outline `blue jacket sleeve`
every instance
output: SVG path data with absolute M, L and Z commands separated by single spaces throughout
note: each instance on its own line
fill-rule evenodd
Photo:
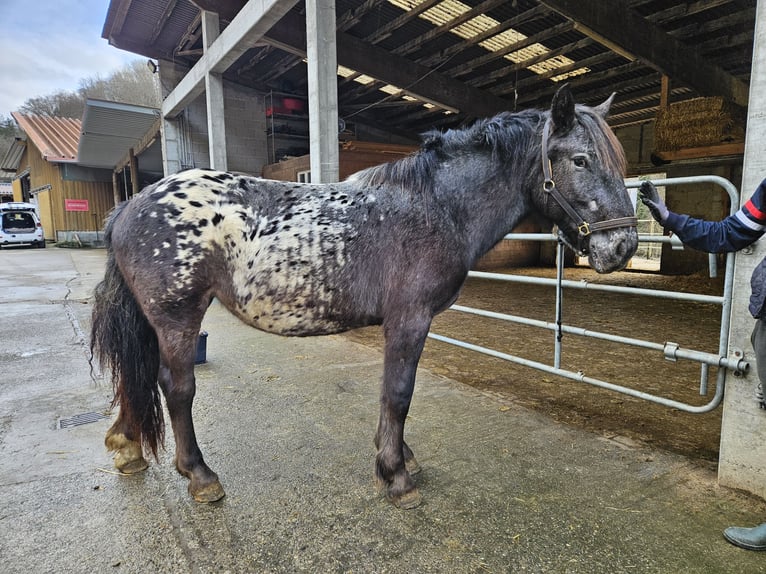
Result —
M 766 231 L 766 179 L 759 186 L 753 195 L 742 207 L 739 211 L 720 221 L 708 221 L 670 212 L 664 225 L 665 229 L 672 231 L 686 244 L 701 251 L 717 253 L 737 251 L 757 241 Z

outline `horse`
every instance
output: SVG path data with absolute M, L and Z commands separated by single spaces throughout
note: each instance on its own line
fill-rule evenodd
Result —
M 214 502 L 226 495 L 217 474 L 206 464 L 196 439 L 192 416 L 196 346 L 204 314 L 214 298 L 245 323 L 263 331 L 286 336 L 310 336 L 336 333 L 364 326 L 382 325 L 385 337 L 379 420 L 375 437 L 375 476 L 387 499 L 399 508 L 413 508 L 422 500 L 412 476 L 421 469 L 404 438 L 404 427 L 414 389 L 416 370 L 433 317 L 453 304 L 471 267 L 527 214 L 536 213 L 544 223 L 557 226 L 563 242 L 582 253 L 597 272 L 608 273 L 623 268 L 637 248 L 636 217 L 624 183 L 626 163 L 622 147 L 605 120 L 614 94 L 596 108 L 575 103 L 568 85 L 556 91 L 549 110 L 533 109 L 476 120 L 471 126 L 425 133 L 419 150 L 404 158 L 360 171 L 341 182 L 312 184 L 268 180 L 240 174 L 194 169 L 163 178 L 113 210 L 105 223 L 106 274 L 94 291 L 91 350 L 103 370 L 110 370 L 118 414 L 104 441 L 121 473 L 138 473 L 149 466 L 145 456 L 156 455 L 165 438 L 161 393 L 165 398 L 176 446 L 175 466 L 188 480 L 188 491 L 197 502 Z

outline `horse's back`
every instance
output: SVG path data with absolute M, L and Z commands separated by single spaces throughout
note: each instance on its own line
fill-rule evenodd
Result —
M 359 261 L 351 247 L 369 218 L 371 198 L 349 185 L 311 186 L 219 172 L 193 170 L 168 177 L 133 198 L 112 223 L 111 236 L 112 249 L 124 274 L 133 278 L 131 288 L 143 298 L 175 309 L 179 301 L 215 296 L 244 322 L 269 332 L 303 335 L 335 332 L 378 321 L 379 303 L 371 292 L 377 287 L 368 276 L 372 269 L 368 261 Z M 361 289 L 368 289 L 364 298 L 355 294 Z

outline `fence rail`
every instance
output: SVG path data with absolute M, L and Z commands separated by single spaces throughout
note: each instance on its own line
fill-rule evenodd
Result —
M 674 291 L 638 288 L 564 279 L 564 245 L 554 234 L 538 233 L 507 234 L 506 239 L 516 240 L 557 241 L 557 268 L 556 279 L 541 277 L 471 271 L 469 277 L 509 282 L 514 282 L 552 286 L 556 288 L 556 302 L 553 321 L 544 321 L 455 304 L 451 310 L 553 331 L 556 335 L 554 339 L 554 359 L 552 365 L 524 358 L 436 333 L 429 333 L 429 338 L 556 375 L 691 413 L 704 413 L 715 409 L 723 398 L 726 370 L 744 372 L 750 367 L 738 351 L 728 350 L 728 341 L 735 254 L 729 253 L 726 257 L 723 296 L 715 296 Z M 564 324 L 562 318 L 564 289 L 583 289 L 720 305 L 721 313 L 718 354 L 684 348 L 673 342 L 660 343 L 591 330 Z M 561 368 L 560 361 L 564 333 L 642 348 L 661 353 L 668 360 L 688 360 L 700 363 L 699 391 L 701 396 L 708 395 L 709 367 L 718 368 L 714 394 L 707 403 L 700 405 L 689 404 L 587 376 L 581 371 L 574 371 Z M 695 183 L 713 183 L 721 187 L 730 195 L 732 215 L 737 211 L 740 197 L 735 186 L 724 178 L 715 175 L 651 180 L 659 187 Z M 670 243 L 675 249 L 684 247 L 676 237 L 655 236 L 639 234 L 639 242 Z M 718 276 L 717 259 L 711 255 L 709 272 L 711 277 Z M 626 182 L 626 188 L 636 188 L 642 185 L 640 181 Z

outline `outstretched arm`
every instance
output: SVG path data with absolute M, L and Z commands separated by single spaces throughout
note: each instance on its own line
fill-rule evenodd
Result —
M 652 215 L 664 228 L 673 232 L 686 244 L 701 251 L 717 253 L 738 251 L 759 239 L 766 231 L 766 180 L 764 180 L 750 199 L 734 214 L 720 221 L 710 221 L 694 218 L 684 214 L 677 214 L 668 210 L 652 183 L 647 181 L 641 185 L 638 193 L 641 200 L 649 209 Z

